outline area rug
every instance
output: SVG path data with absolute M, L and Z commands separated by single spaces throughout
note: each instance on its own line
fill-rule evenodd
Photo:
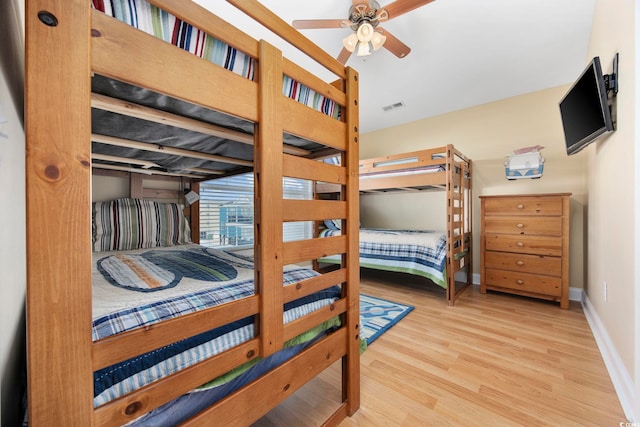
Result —
M 360 294 L 360 315 L 363 323 L 361 333 L 366 340 L 368 346 L 386 331 L 398 322 L 414 309 L 414 306 L 409 306 L 367 295 Z

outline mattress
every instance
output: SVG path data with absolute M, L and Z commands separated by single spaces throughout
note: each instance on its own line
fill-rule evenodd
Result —
M 444 232 L 404 230 L 361 229 L 359 246 L 360 254 L 360 267 L 396 272 L 401 272 L 428 278 L 439 286 L 446 289 L 447 285 L 446 272 L 446 238 Z M 341 235 L 340 230 L 328 228 L 320 233 L 322 237 Z M 336 263 L 341 261 L 337 255 L 320 259 L 319 262 Z

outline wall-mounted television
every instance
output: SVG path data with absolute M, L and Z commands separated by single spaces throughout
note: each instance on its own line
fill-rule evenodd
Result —
M 611 107 L 608 97 L 608 90 L 614 90 L 614 96 L 618 88 L 613 86 L 617 80 L 616 70 L 618 61 L 614 61 L 614 75 L 603 75 L 599 57 L 595 56 L 559 103 L 566 144 L 566 149 L 568 156 L 577 153 L 598 138 L 614 130 L 614 123 L 612 119 Z

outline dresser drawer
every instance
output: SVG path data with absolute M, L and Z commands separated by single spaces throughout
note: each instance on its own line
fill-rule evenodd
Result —
M 542 274 L 559 277 L 561 276 L 562 261 L 560 257 L 537 255 L 520 254 L 500 252 L 486 251 L 484 261 L 486 267 L 489 268 Z
M 515 253 L 557 256 L 562 256 L 562 237 L 522 235 L 492 234 L 487 233 L 485 237 L 485 250 L 490 251 L 515 252 Z
M 484 229 L 486 233 L 502 233 L 528 235 L 537 235 L 562 236 L 562 217 L 556 217 L 512 216 L 486 216 L 484 222 Z
M 485 215 L 524 215 L 547 216 L 561 216 L 563 212 L 562 199 L 557 197 L 549 196 L 541 196 L 537 197 L 505 197 L 487 198 L 484 202 Z
M 551 296 L 562 296 L 562 279 L 559 277 L 546 276 L 542 275 L 487 268 L 485 275 L 485 282 L 487 286 L 496 286 L 502 288 L 517 290 L 524 292 L 536 293 Z

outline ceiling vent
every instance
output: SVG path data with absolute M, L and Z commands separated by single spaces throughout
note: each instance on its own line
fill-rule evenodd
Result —
M 404 107 L 405 106 L 404 102 L 400 101 L 393 104 L 392 104 L 382 107 L 383 111 L 387 112 L 393 110 Z

